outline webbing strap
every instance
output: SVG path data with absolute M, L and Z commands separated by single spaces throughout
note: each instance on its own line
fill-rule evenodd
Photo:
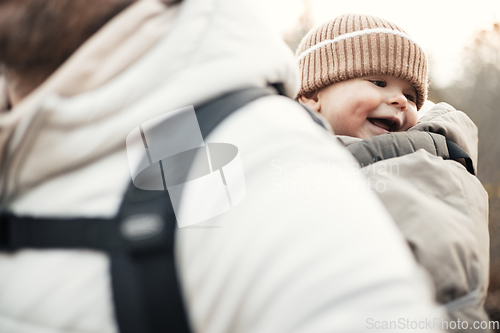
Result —
M 234 111 L 239 109 L 245 105 L 261 97 L 276 94 L 276 90 L 270 87 L 268 88 L 249 88 L 235 91 L 225 94 L 210 101 L 210 103 L 199 106 L 195 106 L 195 111 L 203 138 L 206 138 L 210 132 L 230 114 Z
M 169 195 L 167 191 L 146 191 L 138 189 L 132 185 L 127 190 L 118 216 L 121 251 L 114 251 L 110 253 L 112 286 L 117 322 L 122 333 L 146 332 L 190 332 L 189 324 L 175 267 L 174 240 L 176 225 L 176 221 Z
M 78 218 L 72 219 L 46 218 L 20 217 L 7 213 L 2 213 L 0 216 L 0 251 L 13 251 L 24 248 L 40 249 L 57 248 L 90 248 L 103 251 L 109 251 L 118 243 L 118 239 L 113 231 L 115 221 L 107 219 Z
M 446 140 L 446 142 L 448 150 L 450 157 L 450 159 L 457 160 L 461 158 L 465 159 L 466 167 L 467 171 L 473 175 L 475 175 L 472 159 L 470 158 L 466 152 L 461 149 L 458 145 L 453 142 L 449 140 Z
M 190 329 L 175 265 L 174 244 L 175 231 L 177 227 L 171 201 L 167 191 L 145 191 L 137 189 L 131 184 L 126 193 L 119 212 L 115 218 L 109 219 L 78 218 L 74 219 L 23 217 L 4 212 L 0 214 L 0 251 L 16 251 L 24 248 L 47 249 L 92 249 L 107 252 L 111 260 L 111 276 L 116 318 L 121 333 L 155 333 L 159 332 L 188 333 Z M 195 108 L 201 131 L 204 138 L 222 121 L 235 110 L 258 98 L 277 93 L 272 89 L 253 88 L 236 91 L 214 99 Z
M 166 226 L 159 234 L 146 240 L 135 240 L 126 242 L 126 247 L 132 255 L 126 255 L 119 253 L 112 255 L 112 275 L 117 319 L 121 333 L 150 332 L 164 332 L 181 333 L 190 332 L 188 320 L 176 270 L 174 251 L 174 236 L 176 228 L 176 221 L 171 202 L 167 191 L 144 191 L 130 186 L 124 200 L 124 204 L 120 211 L 120 220 L 130 222 L 133 217 L 154 219 L 155 213 L 166 221 Z M 194 107 L 203 138 L 205 139 L 217 125 L 233 112 L 250 102 L 264 96 L 275 94 L 275 90 L 255 88 L 235 91 L 216 98 L 200 106 Z M 164 208 L 158 212 L 159 207 Z

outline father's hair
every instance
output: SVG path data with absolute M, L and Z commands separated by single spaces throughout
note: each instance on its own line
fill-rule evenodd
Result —
M 127 7 L 138 0 L 0 0 L 0 63 L 20 75 L 37 75 L 48 76 L 58 68 L 79 47 L 111 19 Z M 181 2 L 181 0 L 161 0 L 169 6 Z

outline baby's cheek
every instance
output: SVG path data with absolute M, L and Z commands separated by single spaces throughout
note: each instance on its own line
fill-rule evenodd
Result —
M 416 109 L 414 110 L 407 110 L 405 114 L 405 118 L 403 126 L 403 128 L 401 128 L 401 131 L 404 131 L 416 125 L 418 121 L 418 115 Z
M 340 135 L 351 135 L 352 129 L 359 126 L 355 125 L 357 121 L 354 121 L 354 117 L 350 113 L 346 112 L 340 112 L 333 114 L 328 119 L 333 130 L 335 134 Z
M 354 115 L 359 118 L 365 118 L 382 103 L 378 99 L 371 97 L 373 98 L 367 98 L 370 97 L 372 96 L 365 96 L 368 97 L 364 99 L 359 100 L 356 104 L 353 114 Z
M 413 112 L 409 118 L 409 127 L 412 127 L 416 125 L 418 121 L 418 115 L 416 111 L 414 113 Z

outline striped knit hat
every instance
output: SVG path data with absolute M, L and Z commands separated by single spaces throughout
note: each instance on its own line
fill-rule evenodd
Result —
M 297 98 L 337 82 L 353 78 L 369 75 L 385 74 L 405 79 L 413 85 L 417 93 L 417 109 L 421 108 L 427 97 L 428 84 L 427 79 L 427 62 L 425 54 L 419 45 L 399 27 L 383 19 L 371 16 L 355 14 L 345 14 L 313 29 L 303 38 L 296 52 L 297 59 L 301 74 L 301 87 Z

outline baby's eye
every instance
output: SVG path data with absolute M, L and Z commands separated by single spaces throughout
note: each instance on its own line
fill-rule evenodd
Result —
M 371 82 L 375 85 L 379 87 L 386 87 L 387 84 L 386 83 L 384 80 L 371 80 Z
M 404 97 L 405 95 L 406 99 L 414 103 L 416 103 L 416 96 L 412 94 L 405 94 Z

